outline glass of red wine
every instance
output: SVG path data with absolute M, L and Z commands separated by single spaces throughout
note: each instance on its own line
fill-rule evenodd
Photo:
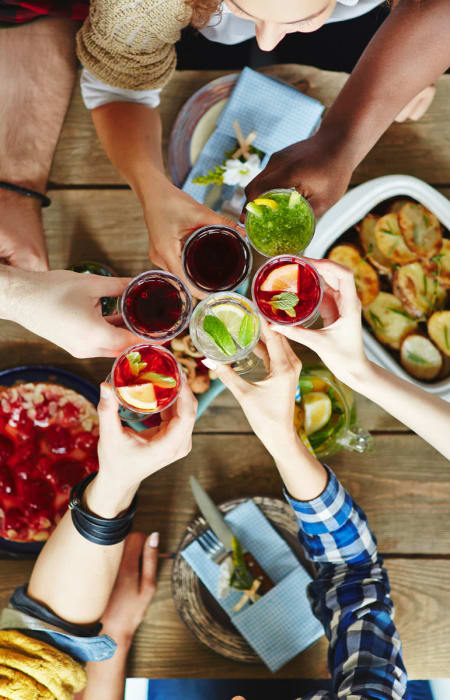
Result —
M 193 232 L 186 240 L 182 254 L 182 262 L 184 273 L 194 287 L 202 292 L 207 293 L 222 291 L 234 291 L 248 277 L 252 264 L 252 256 L 250 246 L 244 237 L 231 227 L 211 225 L 202 227 Z
M 305 327 L 311 326 L 319 316 L 319 310 L 323 294 L 323 288 L 322 281 L 314 266 L 303 258 L 291 255 L 280 255 L 270 259 L 256 272 L 252 286 L 252 296 L 261 314 L 271 323 L 283 325 L 301 325 Z
M 193 309 L 192 298 L 189 291 L 183 282 L 176 276 L 166 271 L 160 270 L 151 270 L 142 273 L 133 279 L 124 291 L 119 304 L 123 320 L 128 329 L 140 337 L 155 342 L 165 343 L 182 332 L 188 325 Z

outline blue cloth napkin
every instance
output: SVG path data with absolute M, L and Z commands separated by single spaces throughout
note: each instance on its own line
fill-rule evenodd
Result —
M 220 117 L 215 130 L 205 145 L 197 161 L 183 186 L 183 190 L 200 202 L 203 203 L 211 186 L 207 187 L 193 183 L 193 179 L 206 173 L 215 166 L 223 161 L 225 153 L 235 148 L 236 138 L 232 122 L 238 119 L 244 138 L 252 131 L 258 131 L 253 145 L 265 154 L 262 164 L 265 165 L 272 154 L 294 143 L 307 138 L 314 132 L 319 123 L 324 107 L 321 103 L 286 84 L 245 67 L 242 72 Z M 223 199 L 229 199 L 234 189 L 230 186 L 223 186 Z
M 249 500 L 238 506 L 225 516 L 225 520 L 246 549 L 252 553 L 276 586 L 254 603 L 246 606 L 238 612 L 233 612 L 233 607 L 241 598 L 241 592 L 232 590 L 225 599 L 217 599 L 219 568 L 195 540 L 182 551 L 182 555 L 229 616 L 236 627 L 273 673 L 323 635 L 323 626 L 313 615 L 306 594 L 306 587 L 312 579 L 300 564 L 289 546 L 278 534 L 253 501 Z

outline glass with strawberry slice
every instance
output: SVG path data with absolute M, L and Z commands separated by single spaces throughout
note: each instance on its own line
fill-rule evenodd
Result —
M 127 349 L 116 359 L 111 372 L 110 379 L 120 403 L 119 413 L 122 419 L 128 421 L 142 421 L 146 416 L 163 411 L 175 402 L 181 388 L 181 372 L 177 361 L 173 354 L 164 347 L 145 344 L 138 344 Z
M 311 326 L 319 316 L 319 308 L 322 300 L 323 288 L 321 279 L 313 265 L 301 257 L 284 255 L 272 258 L 257 271 L 252 284 L 252 292 L 253 298 L 263 316 L 270 322 L 277 324 Z

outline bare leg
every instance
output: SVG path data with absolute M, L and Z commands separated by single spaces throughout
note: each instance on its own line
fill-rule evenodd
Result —
M 74 39 L 78 24 L 70 20 L 55 18 L 44 18 L 23 26 L 0 30 L 0 179 L 45 193 L 53 155 L 70 98 L 76 72 L 76 64 Z M 0 259 L 5 259 L 13 265 L 26 269 L 47 269 L 48 265 L 40 201 L 0 189 Z

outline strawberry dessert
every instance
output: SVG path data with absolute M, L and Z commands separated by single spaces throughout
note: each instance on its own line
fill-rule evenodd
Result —
M 81 395 L 60 385 L 43 383 L 26 383 L 0 389 L 0 537 L 19 542 L 45 541 L 66 510 L 71 488 L 88 474 L 98 469 L 97 449 L 98 437 L 98 419 L 96 410 L 92 404 Z

